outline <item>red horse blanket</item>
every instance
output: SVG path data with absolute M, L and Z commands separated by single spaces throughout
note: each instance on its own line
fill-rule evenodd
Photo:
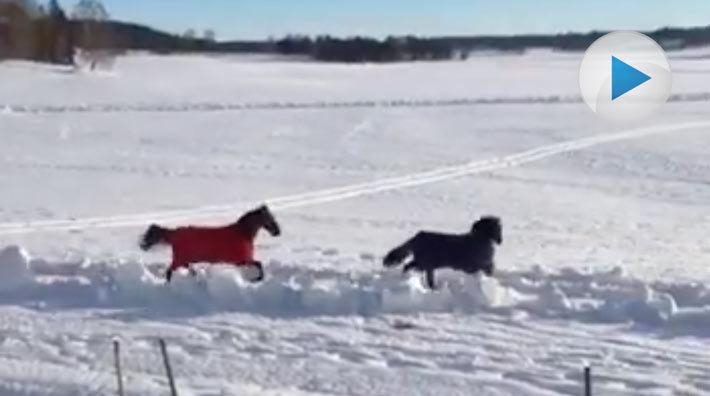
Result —
M 173 268 L 182 267 L 194 262 L 225 263 L 231 263 L 235 265 L 248 265 L 254 261 L 254 252 L 253 235 L 247 235 L 233 228 L 224 227 L 220 228 L 194 227 L 184 227 L 172 230 L 166 239 L 172 245 L 173 253 Z

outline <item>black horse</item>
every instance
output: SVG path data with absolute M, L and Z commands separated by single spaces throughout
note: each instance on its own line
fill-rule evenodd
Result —
M 425 231 L 421 231 L 403 244 L 390 251 L 384 258 L 383 263 L 385 267 L 392 267 L 402 263 L 408 256 L 413 255 L 412 259 L 403 267 L 403 272 L 414 270 L 425 272 L 427 286 L 431 289 L 435 289 L 434 270 L 441 268 L 450 268 L 472 274 L 482 270 L 486 275 L 491 276 L 494 271 L 495 244 L 502 244 L 502 229 L 500 219 L 492 216 L 485 216 L 474 223 L 469 233 L 463 234 L 447 234 Z

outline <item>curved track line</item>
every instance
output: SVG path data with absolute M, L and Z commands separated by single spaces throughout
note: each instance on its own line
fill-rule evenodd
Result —
M 577 151 L 596 146 L 626 140 L 696 128 L 710 127 L 710 120 L 635 129 L 622 132 L 589 137 L 548 145 L 508 155 L 480 161 L 472 161 L 464 164 L 439 168 L 428 171 L 339 187 L 277 197 L 265 200 L 274 210 L 284 210 L 349 199 L 378 193 L 423 185 L 460 177 L 513 167 L 537 161 L 560 154 Z M 228 205 L 215 205 L 189 209 L 76 219 L 24 222 L 0 223 L 0 235 L 23 234 L 38 232 L 52 232 L 78 230 L 92 228 L 114 228 L 142 226 L 150 222 L 170 223 L 196 219 L 229 216 L 249 206 L 252 202 L 239 202 Z

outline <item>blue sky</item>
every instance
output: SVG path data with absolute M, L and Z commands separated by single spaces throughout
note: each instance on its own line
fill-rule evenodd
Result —
M 145 23 L 170 32 L 181 33 L 190 27 L 198 31 L 213 28 L 220 39 L 259 39 L 271 36 L 278 37 L 289 33 L 316 34 L 385 36 L 389 34 L 445 35 L 541 33 L 599 30 L 646 30 L 664 26 L 699 26 L 710 25 L 710 0 L 488 0 L 484 1 L 474 0 L 102 0 L 114 19 Z M 59 0 L 65 7 L 70 8 L 76 0 Z

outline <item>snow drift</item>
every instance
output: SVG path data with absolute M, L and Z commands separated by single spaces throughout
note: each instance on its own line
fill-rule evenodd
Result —
M 17 246 L 10 246 L 0 250 L 0 279 L 0 292 L 12 292 L 32 282 L 32 275 L 29 269 L 29 255 L 25 250 Z
M 267 277 L 263 283 L 252 284 L 235 268 L 228 266 L 202 267 L 198 278 L 179 272 L 171 284 L 164 284 L 157 268 L 134 261 L 57 263 L 31 258 L 23 248 L 12 245 L 0 251 L 0 303 L 16 303 L 48 309 L 77 307 L 127 309 L 136 308 L 149 309 L 153 315 L 182 313 L 195 314 L 219 311 L 235 311 L 282 317 L 294 317 L 314 315 L 375 315 L 389 313 L 452 312 L 467 314 L 484 312 L 521 317 L 534 317 L 598 323 L 626 323 L 660 330 L 673 335 L 710 336 L 710 290 L 707 285 L 698 283 L 648 283 L 628 275 L 620 268 L 602 272 L 586 272 L 571 268 L 552 273 L 539 267 L 518 271 L 500 271 L 492 278 L 469 276 L 443 270 L 439 277 L 439 290 L 427 291 L 418 275 L 405 277 L 398 271 L 380 271 L 369 274 L 355 274 L 328 269 L 314 270 L 272 262 L 266 265 Z

